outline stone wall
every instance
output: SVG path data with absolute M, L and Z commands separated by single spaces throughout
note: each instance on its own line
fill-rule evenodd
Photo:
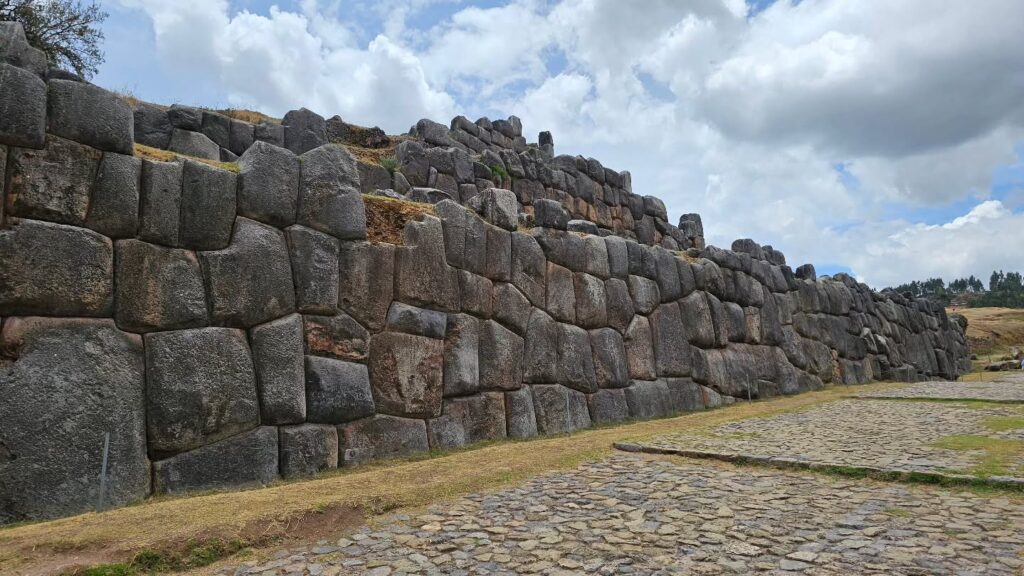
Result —
M 0 45 L 0 173 L 4 174 L 0 258 L 0 523 L 73 514 L 88 510 L 97 502 L 104 433 L 111 433 L 107 503 L 123 505 L 152 495 L 261 484 L 380 459 L 498 439 L 554 434 L 632 418 L 650 418 L 757 398 L 880 379 L 953 378 L 969 364 L 962 328 L 926 301 L 879 294 L 845 276 L 816 278 L 810 265 L 792 272 L 779 252 L 742 239 L 728 251 L 691 241 L 685 252 L 667 249 L 672 233 L 636 242 L 636 228 L 601 227 L 595 235 L 568 229 L 580 192 L 554 187 L 530 196 L 482 183 L 469 198 L 436 195 L 432 213 L 407 222 L 401 245 L 368 242 L 361 167 L 343 146 L 299 137 L 301 154 L 289 149 L 289 120 L 283 146 L 257 138 L 242 152 L 234 172 L 189 158 L 163 163 L 133 156 L 132 142 L 139 138 L 139 115 L 117 95 L 32 65 L 19 28 L 6 25 Z M 448 156 L 459 159 L 471 131 L 458 118 L 441 145 L 431 146 L 432 129 L 418 128 L 424 139 L 409 139 L 391 182 L 425 170 L 412 159 L 422 150 L 437 184 Z M 603 203 L 668 231 L 662 203 L 643 198 L 636 217 L 627 177 L 605 170 Z M 554 181 L 598 182 L 590 162 L 552 158 L 549 141 L 518 153 L 545 159 L 538 166 L 560 166 Z M 491 123 L 490 146 L 513 152 L 524 145 L 512 121 Z

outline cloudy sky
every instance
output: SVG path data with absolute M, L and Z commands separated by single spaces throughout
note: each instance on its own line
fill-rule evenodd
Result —
M 521 118 L 530 141 L 542 130 L 552 130 L 557 152 L 597 157 L 608 167 L 632 171 L 634 191 L 664 198 L 673 221 L 684 212 L 701 212 L 709 242 L 726 247 L 737 237 L 750 237 L 785 251 L 790 265 L 813 262 L 820 272 L 849 271 L 875 287 L 934 276 L 950 278 L 974 273 L 986 279 L 993 268 L 1024 270 L 1024 2 L 1017 0 L 554 0 L 465 1 L 445 0 L 106 0 L 106 61 L 95 82 L 155 102 L 245 107 L 277 115 L 301 106 L 399 134 L 423 116 L 445 122 L 455 115 Z

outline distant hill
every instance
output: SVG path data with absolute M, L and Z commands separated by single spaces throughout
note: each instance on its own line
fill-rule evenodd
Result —
M 947 309 L 948 313 L 962 314 L 968 321 L 967 336 L 971 346 L 972 353 L 980 356 L 1002 354 L 1015 347 L 1024 349 L 1024 310 L 998 307 L 984 307 L 980 308 L 971 308 Z

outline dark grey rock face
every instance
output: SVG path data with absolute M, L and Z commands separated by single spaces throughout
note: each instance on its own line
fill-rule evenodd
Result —
M 635 312 L 639 314 L 651 314 L 661 301 L 661 298 L 657 283 L 650 279 L 641 276 L 631 275 L 628 278 L 629 290 L 633 301 Z
M 431 307 L 453 312 L 459 310 L 459 276 L 456 270 L 446 263 L 443 230 L 439 219 L 425 215 L 422 220 L 407 223 L 405 230 L 406 246 L 396 248 L 395 271 L 395 289 L 397 298 L 414 305 Z
M 669 408 L 672 413 L 703 410 L 705 408 L 704 395 L 699 385 L 689 378 L 668 378 L 663 380 L 669 391 Z
M 690 374 L 691 369 L 690 348 L 681 318 L 679 307 L 675 302 L 660 305 L 650 317 L 656 368 L 659 376 L 686 376 Z
M 559 324 L 541 310 L 535 308 L 531 314 L 527 329 L 525 340 L 524 365 L 524 381 L 530 383 L 544 383 L 557 382 L 559 377 L 558 363 L 559 357 L 559 341 L 560 333 Z
M 373 395 L 378 413 L 421 418 L 440 416 L 443 387 L 443 341 L 401 333 L 385 332 L 372 336 L 370 344 L 369 373 L 373 389 Z
M 338 435 L 337 428 L 331 425 L 305 424 L 294 426 L 284 426 L 279 429 L 279 459 L 281 475 L 287 479 L 312 476 L 327 470 L 336 468 L 338 464 Z
M 484 441 L 506 438 L 505 402 L 503 393 L 488 392 L 471 396 L 445 400 L 442 415 L 428 421 L 428 435 L 431 447 L 437 449 L 449 449 Z
M 339 307 L 347 312 L 367 328 L 376 331 L 383 328 L 394 291 L 395 247 L 388 244 L 371 244 L 367 242 L 341 242 L 339 254 Z
M 281 121 L 284 128 L 284 146 L 296 154 L 303 154 L 327 143 L 327 131 L 326 120 L 321 116 L 305 108 L 288 112 Z
M 247 328 L 295 311 L 295 298 L 288 252 L 282 231 L 239 216 L 236 220 L 230 245 L 223 250 L 198 253 L 206 279 L 206 285 L 213 319 L 214 323 Z
M 305 375 L 303 357 L 303 328 L 302 317 L 297 314 L 293 314 L 253 327 L 249 332 L 257 381 L 261 418 L 261 423 L 274 425 L 300 423 L 306 419 Z
M 214 112 L 203 111 L 200 131 L 211 140 L 216 143 L 219 148 L 229 148 L 230 142 L 230 126 L 231 122 L 230 118 Z
M 591 426 L 591 422 L 585 394 L 559 385 L 538 385 L 531 386 L 533 396 L 538 432 L 546 435 L 566 433 Z
M 6 318 L 0 338 L 0 348 L 7 359 L 0 378 L 0 449 L 4 462 L 0 469 L 0 524 L 25 520 L 71 515 L 92 509 L 98 498 L 98 478 L 105 432 L 111 434 L 106 502 L 117 507 L 143 498 L 150 492 L 149 467 L 146 450 L 144 403 L 145 379 L 142 343 L 140 337 L 119 331 L 110 320 L 30 318 Z
M 220 147 L 204 134 L 196 132 L 175 128 L 173 132 L 168 146 L 168 150 L 187 156 L 212 160 L 220 160 Z
M 305 360 L 306 372 L 306 387 L 305 394 L 307 405 L 306 410 L 307 420 L 311 422 L 338 424 L 373 416 L 375 409 L 368 373 L 365 365 L 327 358 L 307 356 Z
M 347 424 L 339 427 L 340 456 L 342 465 L 347 466 L 357 465 L 371 460 L 400 457 L 428 451 L 429 447 L 425 421 L 421 420 L 384 415 L 378 415 Z
M 168 149 L 172 132 L 174 128 L 171 122 L 167 111 L 158 106 L 143 102 L 138 102 L 133 112 L 133 120 L 134 124 L 133 135 L 135 142 L 148 146 L 163 149 Z
M 8 145 L 39 149 L 43 147 L 46 133 L 47 99 L 47 88 L 45 83 L 36 75 L 26 70 L 0 62 L 0 85 L 3 89 L 0 93 L 0 143 Z
M 134 117 L 131 108 L 120 96 L 91 84 L 55 79 L 47 83 L 48 101 L 48 132 L 101 150 L 131 155 L 133 150 Z
M 620 388 L 628 385 L 629 373 L 625 348 L 622 336 L 616 330 L 609 328 L 596 329 L 589 332 L 593 354 L 596 378 L 598 386 L 602 388 Z
M 115 316 L 118 326 L 127 331 L 143 333 L 158 330 L 173 330 L 205 326 L 208 322 L 206 301 L 201 270 L 195 253 L 186 250 L 166 248 L 136 240 L 121 240 L 116 243 L 115 257 L 116 269 L 116 299 Z
M 603 281 L 596 277 L 585 273 L 577 273 L 573 275 L 576 310 L 576 324 L 585 328 L 596 328 L 606 326 L 608 322 L 607 318 L 606 297 Z
M 548 199 L 539 199 L 534 202 L 534 217 L 537 226 L 562 230 L 566 230 L 569 219 L 568 214 L 559 202 Z
M 146 334 L 147 411 L 148 445 L 152 455 L 165 455 L 191 450 L 256 427 L 260 423 L 254 370 L 245 333 L 239 330 L 219 328 L 194 329 Z
M 143 159 L 140 198 L 140 220 L 139 239 L 171 247 L 177 246 L 179 230 L 181 194 L 182 163 L 174 162 L 157 162 Z
M 629 407 L 626 400 L 625 391 L 621 389 L 602 389 L 595 393 L 587 396 L 590 418 L 594 424 L 611 424 L 620 422 L 630 417 Z
M 597 381 L 589 336 L 586 330 L 569 324 L 559 324 L 558 347 L 558 360 L 559 382 L 573 389 L 588 393 L 595 392 L 597 388 Z
M 525 334 L 532 308 L 528 299 L 516 288 L 511 284 L 500 282 L 493 287 L 493 314 L 495 319 L 507 326 L 520 335 Z M 465 290 L 463 296 L 465 301 Z
M 630 386 L 624 389 L 626 401 L 629 408 L 630 417 L 640 419 L 648 419 L 668 416 L 671 412 L 672 403 L 669 389 L 663 380 L 654 381 L 632 381 Z
M 201 129 L 203 115 L 203 111 L 199 109 L 178 104 L 173 104 L 167 111 L 167 117 L 173 127 L 188 131 L 197 131 Z
M 295 222 L 297 208 L 300 173 L 300 159 L 289 150 L 264 142 L 257 142 L 246 150 L 239 160 L 238 189 L 238 214 L 256 220 L 280 227 L 285 227 Z
M 544 259 L 544 253 L 537 241 L 531 236 L 517 232 L 512 234 L 512 260 L 511 281 L 529 300 L 533 306 L 544 306 L 546 295 L 546 265 Z
M 6 229 L 0 229 L 0 315 L 52 315 L 72 317 L 91 316 L 110 316 L 113 308 L 113 250 L 110 240 L 90 230 L 46 222 L 10 219 Z
M 170 458 L 153 463 L 153 491 L 158 494 L 172 494 L 226 488 L 267 485 L 278 477 L 278 428 L 264 426 Z
M 518 204 L 514 193 L 510 191 L 496 188 L 491 188 L 482 192 L 472 200 L 479 205 L 478 211 L 485 220 L 505 230 L 514 231 L 518 224 Z
M 359 176 L 354 159 L 341 145 L 327 144 L 304 153 L 299 159 L 301 164 L 297 222 L 332 235 L 342 240 L 366 238 L 366 224 L 365 211 L 360 191 Z
M 63 139 L 50 136 L 43 151 L 21 148 L 11 148 L 8 162 L 7 205 L 11 216 L 40 219 L 76 225 L 81 225 L 86 220 L 93 184 L 102 154 L 94 149 Z
M 657 375 L 653 341 L 649 320 L 642 316 L 636 316 L 631 322 L 624 335 L 624 342 L 629 376 L 634 379 L 647 380 L 654 380 Z
M 472 316 L 465 314 L 450 314 L 447 319 L 444 349 L 443 380 L 443 393 L 444 397 L 459 396 L 476 393 L 479 389 L 479 351 L 480 333 L 479 322 Z
M 445 337 L 448 316 L 444 313 L 408 305 L 397 302 L 393 302 L 387 316 L 386 330 L 439 339 Z
M 536 436 L 538 432 L 532 392 L 528 385 L 518 390 L 505 393 L 505 402 L 507 433 L 508 438 L 523 439 Z
M 293 225 L 285 230 L 291 261 L 291 268 L 294 278 L 297 308 L 300 312 L 318 314 L 332 314 L 337 310 L 339 279 L 339 241 L 331 236 L 299 225 Z
M 285 127 L 279 124 L 269 123 L 264 122 L 254 126 L 254 140 L 264 142 L 283 148 L 285 145 Z
M 104 153 L 96 174 L 96 179 L 92 189 L 92 195 L 85 226 L 111 238 L 134 237 L 138 232 L 141 168 L 142 162 L 136 157 L 107 152 Z
M 254 142 L 255 129 L 252 124 L 239 120 L 231 119 L 230 124 L 229 144 L 228 148 L 236 155 L 243 155 Z
M 183 164 L 178 245 L 182 247 L 199 250 L 219 250 L 227 246 L 230 240 L 236 209 L 236 176 L 231 172 L 187 159 Z
M 492 320 L 480 322 L 479 329 L 479 377 L 480 387 L 485 390 L 500 390 L 505 391 L 518 389 L 522 384 L 524 344 L 523 338 Z

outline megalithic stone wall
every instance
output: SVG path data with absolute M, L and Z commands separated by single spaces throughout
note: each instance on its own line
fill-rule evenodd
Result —
M 405 224 L 403 244 L 369 242 L 360 164 L 340 145 L 321 143 L 305 112 L 291 117 L 281 140 L 245 139 L 237 173 L 189 159 L 161 163 L 133 156 L 132 142 L 140 137 L 139 115 L 115 94 L 42 68 L 16 25 L 2 25 L 0 49 L 0 171 L 4 176 L 0 258 L 0 523 L 86 512 L 97 502 L 104 433 L 111 433 L 107 502 L 118 506 L 156 494 L 264 484 L 342 466 L 496 439 L 563 433 L 598 424 L 705 409 L 736 401 L 881 379 L 953 378 L 969 365 L 962 327 L 926 301 L 874 293 L 846 276 L 815 278 L 812 266 L 791 271 L 781 254 L 744 239 L 728 250 L 691 244 L 684 253 L 657 243 L 636 242 L 626 228 L 600 227 L 601 236 L 570 230 L 569 201 L 520 194 L 483 183 L 469 199 L 438 196 L 431 212 Z M 431 147 L 411 139 L 430 157 L 458 156 L 459 147 Z M 225 139 L 223 123 L 200 116 L 191 123 Z M 643 214 L 664 223 L 662 204 L 644 199 Z M 183 141 L 200 132 L 176 127 L 167 138 Z M 493 130 L 504 135 L 517 129 L 494 122 Z M 239 131 L 227 123 L 227 143 Z M 471 132 L 460 120 L 454 133 Z M 548 136 L 539 151 L 552 152 Z

